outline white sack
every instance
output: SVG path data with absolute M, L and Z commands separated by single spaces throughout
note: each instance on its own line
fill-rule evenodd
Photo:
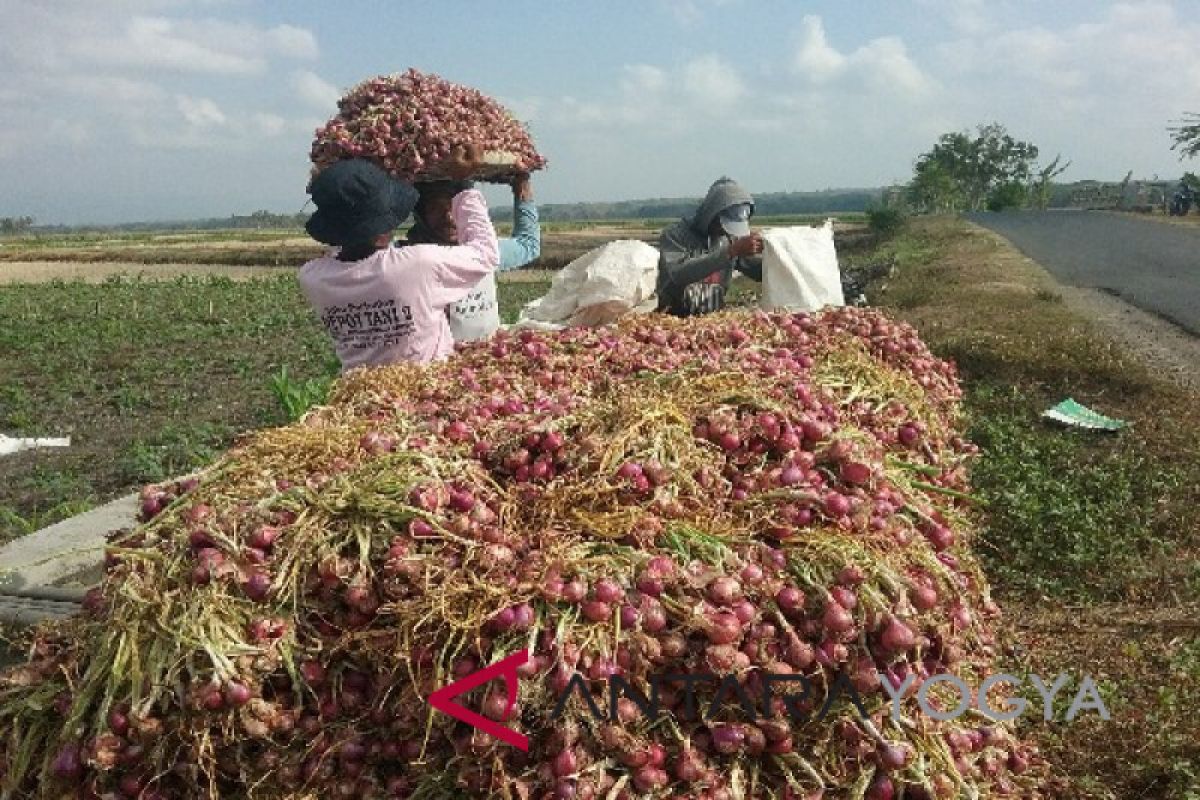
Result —
M 529 303 L 522 309 L 519 319 L 512 327 L 517 329 L 558 330 L 570 326 L 596 326 L 606 324 L 631 311 L 646 312 L 654 310 L 659 254 L 656 248 L 638 240 L 618 240 L 591 250 L 570 263 L 556 274 L 546 295 Z
M 12 454 L 31 449 L 55 447 L 70 447 L 70 438 L 18 438 L 10 437 L 0 434 L 0 456 Z
M 841 306 L 845 304 L 843 294 L 831 220 L 827 220 L 822 227 L 803 226 L 767 229 L 762 234 L 764 241 L 762 291 L 759 306 L 764 309 L 786 309 L 800 311 L 815 311 L 827 306 Z

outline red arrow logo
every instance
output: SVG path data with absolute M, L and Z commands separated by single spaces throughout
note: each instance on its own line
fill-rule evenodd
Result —
M 495 721 L 491 720 L 456 703 L 453 699 L 499 676 L 504 677 L 507 700 L 507 705 L 502 718 L 507 720 L 517 700 L 519 689 L 517 668 L 526 663 L 529 657 L 527 650 L 522 650 L 460 680 L 436 690 L 429 696 L 428 701 L 433 708 L 468 724 L 481 731 L 527 752 L 529 748 L 529 742 L 527 737 Z

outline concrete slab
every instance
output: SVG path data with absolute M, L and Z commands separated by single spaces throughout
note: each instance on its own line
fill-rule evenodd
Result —
M 0 548 L 0 591 L 42 586 L 86 586 L 97 583 L 102 573 L 104 539 L 111 530 L 135 527 L 140 498 L 135 494 L 130 494 L 85 513 L 19 538 Z
M 77 614 L 81 608 L 80 604 L 75 603 L 0 595 L 0 622 L 20 627 L 33 624 L 48 619 L 63 619 Z

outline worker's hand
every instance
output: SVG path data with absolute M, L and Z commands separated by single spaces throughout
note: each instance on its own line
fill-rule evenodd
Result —
M 529 172 L 520 172 L 512 179 L 511 184 L 515 200 L 519 202 L 525 202 L 533 199 L 533 194 Z
M 483 164 L 483 148 L 478 144 L 457 145 L 451 151 L 450 157 L 444 162 L 443 167 L 448 177 L 455 180 L 464 180 L 479 172 Z
M 744 257 L 757 255 L 762 253 L 764 246 L 763 240 L 760 234 L 752 231 L 749 235 L 732 240 L 729 250 L 730 257 Z

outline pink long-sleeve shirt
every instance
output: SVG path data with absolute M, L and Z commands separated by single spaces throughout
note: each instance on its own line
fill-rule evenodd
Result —
M 404 361 L 427 362 L 442 359 L 452 352 L 454 344 L 445 309 L 467 296 L 481 279 L 495 270 L 500 259 L 497 240 L 482 193 L 474 189 L 460 192 L 452 202 L 452 213 L 462 244 L 451 247 L 436 245 L 390 246 L 356 262 L 338 261 L 336 250 L 301 267 L 299 277 L 301 289 L 334 340 L 335 349 L 344 371 L 363 366 L 376 366 Z

